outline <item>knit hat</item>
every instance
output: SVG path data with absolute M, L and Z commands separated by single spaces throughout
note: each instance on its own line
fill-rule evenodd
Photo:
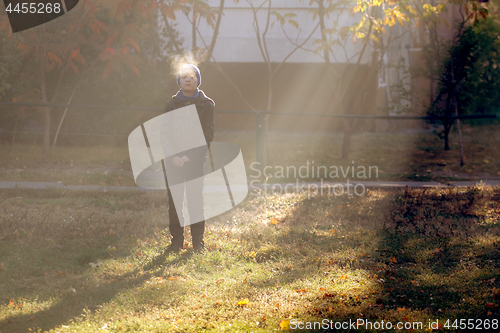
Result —
M 199 87 L 201 83 L 201 77 L 200 70 L 194 65 L 190 64 L 186 64 L 180 67 L 177 78 L 177 83 L 179 87 L 180 85 L 180 79 L 182 75 L 182 74 L 187 73 L 193 72 L 196 74 L 197 80 L 198 82 L 197 87 Z

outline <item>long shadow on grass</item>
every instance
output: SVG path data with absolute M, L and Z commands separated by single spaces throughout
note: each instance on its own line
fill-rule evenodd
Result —
M 413 310 L 421 310 L 442 318 L 492 318 L 498 315 L 498 302 L 494 299 L 500 297 L 491 292 L 500 276 L 500 266 L 498 262 L 500 255 L 499 222 L 492 222 L 496 217 L 490 214 L 495 211 L 498 220 L 499 197 L 500 189 L 495 189 L 490 192 L 475 188 L 462 189 L 430 190 L 410 189 L 401 194 L 397 200 L 396 209 L 389 214 L 387 234 L 383 237 L 381 259 L 387 263 L 387 268 L 384 273 L 385 277 L 384 287 L 386 296 L 382 302 L 387 309 L 409 308 Z
M 25 299 L 45 299 L 51 296 L 57 299 L 46 309 L 36 309 L 31 313 L 15 314 L 21 306 L 15 302 L 16 309 L 8 305 L 7 309 L 13 313 L 0 322 L 0 332 L 27 332 L 29 328 L 38 327 L 43 331 L 53 329 L 81 315 L 88 309 L 95 311 L 115 297 L 119 293 L 140 285 L 150 278 L 150 274 L 139 274 L 137 270 L 120 274 L 112 274 L 107 279 L 101 278 L 98 286 L 93 286 L 85 280 L 91 276 L 88 265 L 112 258 L 119 262 L 130 256 L 130 249 L 137 246 L 136 239 L 146 237 L 152 234 L 157 225 L 138 220 L 135 213 L 145 210 L 157 209 L 163 198 L 152 198 L 143 194 L 90 192 L 80 192 L 57 190 L 36 190 L 14 189 L 0 192 L 0 232 L 0 236 L 4 236 L 0 248 L 3 253 L 6 269 L 2 271 L 2 283 L 9 288 L 1 291 L 3 298 L 10 297 L 15 300 L 20 296 Z M 70 205 L 66 210 L 59 207 L 63 205 Z M 38 300 L 32 304 L 42 303 Z M 16 281 L 9 284 L 12 278 Z
M 31 328 L 39 328 L 43 331 L 48 331 L 56 328 L 60 325 L 66 324 L 71 320 L 83 314 L 86 310 L 95 311 L 111 300 L 121 291 L 136 287 L 144 283 L 151 275 L 145 274 L 132 278 L 133 273 L 127 273 L 107 283 L 72 294 L 64 297 L 58 302 L 47 309 L 38 311 L 34 313 L 11 316 L 0 322 L 0 331 L 5 332 L 27 332 Z
M 497 318 L 500 299 L 498 284 L 500 277 L 500 246 L 498 214 L 500 206 L 500 188 L 487 193 L 474 187 L 469 189 L 425 190 L 419 189 L 386 193 L 384 201 L 370 202 L 369 198 L 337 198 L 333 206 L 338 210 L 332 213 L 332 228 L 338 228 L 336 237 L 302 236 L 296 233 L 292 235 L 310 244 L 326 250 L 324 255 L 339 248 L 338 244 L 322 245 L 325 241 L 342 242 L 345 249 L 354 250 L 361 246 L 355 233 L 349 234 L 357 228 L 366 230 L 371 227 L 378 230 L 374 235 L 372 241 L 373 246 L 365 257 L 355 259 L 351 265 L 345 265 L 351 258 L 336 261 L 335 266 L 350 270 L 365 270 L 370 278 L 366 283 L 374 283 L 376 292 L 367 294 L 351 293 L 344 296 L 328 293 L 314 300 L 304 310 L 302 321 L 320 317 L 335 321 L 355 320 L 362 318 L 373 321 L 388 320 L 407 320 L 411 310 L 411 316 L 421 316 L 420 321 L 435 318 Z M 319 217 L 318 211 L 326 213 L 324 198 L 311 198 L 292 212 L 298 217 L 291 224 L 301 224 L 300 217 L 307 217 L 313 221 Z M 358 259 L 369 258 L 378 264 L 370 267 Z M 374 206 L 380 203 L 374 218 L 372 210 L 367 211 L 366 206 Z M 347 228 L 340 228 L 340 219 Z M 343 281 L 336 277 L 335 283 Z M 338 235 L 343 230 L 345 237 Z M 305 226 L 312 223 L 302 222 Z

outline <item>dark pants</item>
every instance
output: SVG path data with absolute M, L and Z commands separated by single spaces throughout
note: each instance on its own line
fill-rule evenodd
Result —
M 168 187 L 169 205 L 169 230 L 172 237 L 172 245 L 178 247 L 182 247 L 184 243 L 184 227 L 181 226 L 170 189 Z M 186 184 L 185 187 L 188 211 L 189 212 L 194 212 L 194 209 L 190 206 L 194 203 L 198 204 L 203 202 L 203 178 L 202 178 L 194 183 Z M 173 168 L 167 167 L 168 172 L 176 172 L 175 176 L 178 181 L 179 179 L 190 180 L 189 174 L 203 175 L 203 162 L 185 162 L 182 168 Z M 205 222 L 204 220 L 194 223 L 190 225 L 190 226 L 194 249 L 204 246 L 204 242 L 203 238 L 205 227 Z M 171 163 L 170 161 L 166 161 L 167 163 Z M 200 213 L 198 209 L 196 213 Z

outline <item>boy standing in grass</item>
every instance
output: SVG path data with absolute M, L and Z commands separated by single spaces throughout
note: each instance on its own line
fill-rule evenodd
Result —
M 180 89 L 166 105 L 165 112 L 167 112 L 193 104 L 196 106 L 197 112 L 208 147 L 213 140 L 214 134 L 214 108 L 215 102 L 205 95 L 203 91 L 198 89 L 201 83 L 201 77 L 199 69 L 195 66 L 190 64 L 186 64 L 181 67 L 178 73 L 177 79 L 177 83 Z M 202 149 L 194 149 L 178 154 L 181 155 L 166 159 L 166 169 L 175 174 L 181 180 L 189 180 L 194 175 L 203 175 L 203 164 L 207 156 L 207 147 L 199 147 Z M 184 242 L 184 227 L 181 226 L 170 189 L 167 184 L 169 199 L 169 230 L 172 237 L 171 243 L 165 252 L 177 252 L 183 248 Z M 201 181 L 192 186 L 186 186 L 185 190 L 187 199 L 187 204 L 190 212 L 195 211 L 189 205 L 203 204 L 203 182 Z M 203 238 L 205 226 L 204 219 L 191 225 L 191 233 L 194 251 L 198 252 L 204 250 L 204 242 Z M 176 136 L 185 135 L 189 135 L 181 123 L 174 124 L 175 128 Z M 196 213 L 199 213 L 199 207 Z

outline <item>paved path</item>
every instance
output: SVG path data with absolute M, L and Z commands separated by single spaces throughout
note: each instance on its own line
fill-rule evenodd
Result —
M 319 188 L 322 186 L 338 187 L 339 185 L 345 188 L 349 187 L 353 188 L 357 185 L 361 184 L 366 188 L 372 189 L 377 188 L 405 188 L 406 186 L 415 188 L 434 187 L 466 187 L 476 185 L 481 182 L 486 185 L 495 186 L 500 186 L 500 180 L 487 180 L 485 181 L 461 181 L 445 183 L 433 182 L 404 182 L 382 181 L 354 181 L 346 183 L 324 182 L 292 183 L 260 184 L 252 184 L 248 186 L 250 190 L 259 188 L 268 190 L 275 189 L 276 193 L 284 191 L 292 191 L 296 188 L 305 190 Z M 46 189 L 50 188 L 76 190 L 100 190 L 104 191 L 115 190 L 121 191 L 125 190 L 142 191 L 156 191 L 137 187 L 114 186 L 80 185 L 64 185 L 59 182 L 0 182 L 0 189 L 20 188 L 41 189 Z M 210 191 L 210 186 L 206 189 Z

